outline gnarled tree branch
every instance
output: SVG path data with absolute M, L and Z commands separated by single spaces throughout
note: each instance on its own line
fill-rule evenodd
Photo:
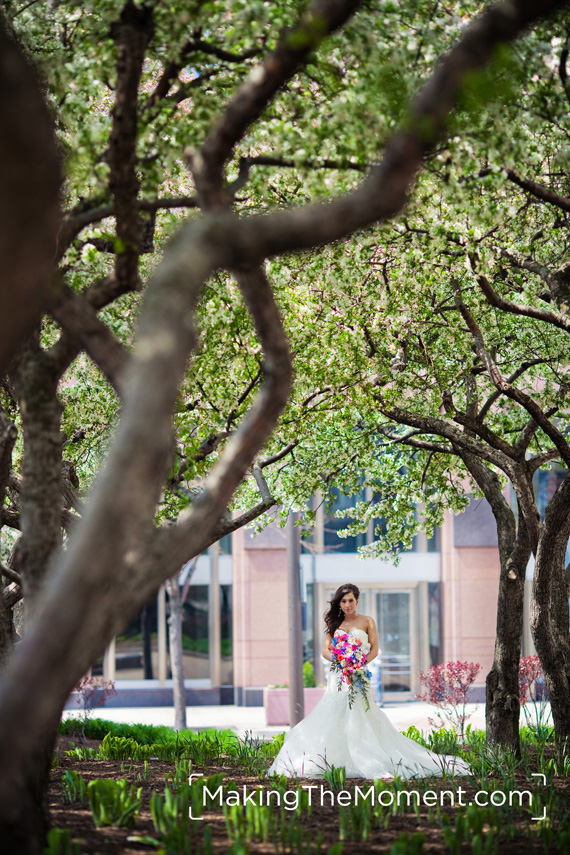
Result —
M 146 49 L 154 30 L 152 11 L 148 6 L 136 6 L 132 0 L 127 0 L 121 12 L 120 19 L 112 25 L 111 34 L 117 45 L 117 77 L 107 160 L 109 165 L 109 188 L 114 200 L 118 249 L 115 261 L 115 275 L 122 291 L 136 290 L 138 286 L 138 260 L 140 245 L 140 231 L 137 209 L 139 182 L 136 172 L 136 151 L 138 104 L 138 91 Z
M 507 169 L 506 173 L 509 180 L 536 198 L 567 212 L 570 212 L 570 197 L 565 196 L 554 191 L 544 185 L 529 179 L 522 178 L 511 169 Z
M 485 346 L 481 330 L 456 289 L 455 296 L 456 304 L 471 333 L 477 354 L 487 369 L 491 380 L 500 393 L 521 405 L 542 430 L 551 440 L 557 448 L 566 465 L 570 468 L 570 445 L 562 434 L 553 424 L 547 414 L 542 409 L 531 397 L 503 378 L 499 368 Z
M 128 356 L 128 352 L 122 344 L 114 335 L 107 325 L 98 318 L 95 309 L 80 295 L 70 289 L 61 281 L 54 281 L 48 304 L 50 313 L 67 334 L 68 347 L 77 351 L 83 347 L 113 387 L 119 397 L 121 393 L 123 377 Z
M 9 361 L 22 340 L 40 319 L 45 292 L 54 263 L 57 234 L 60 224 L 60 193 L 61 179 L 60 156 L 55 137 L 53 119 L 44 101 L 39 81 L 5 26 L 4 14 L 0 12 L 0 90 L 2 97 L 0 116 L 0 273 L 0 376 L 4 375 Z

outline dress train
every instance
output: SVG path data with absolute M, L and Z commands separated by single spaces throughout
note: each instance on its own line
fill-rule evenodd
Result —
M 345 767 L 347 777 L 368 779 L 401 777 L 408 778 L 447 774 L 470 775 L 472 770 L 462 758 L 434 753 L 401 734 L 391 723 L 385 713 L 376 706 L 370 694 L 368 711 L 362 694 L 357 693 L 351 709 L 348 703 L 348 686 L 344 683 L 338 688 L 338 675 L 331 671 L 328 677 L 326 693 L 312 712 L 286 734 L 283 746 L 267 773 L 304 778 L 321 778 L 330 766 Z M 363 644 L 368 642 L 367 632 L 354 628 L 349 634 L 358 635 Z

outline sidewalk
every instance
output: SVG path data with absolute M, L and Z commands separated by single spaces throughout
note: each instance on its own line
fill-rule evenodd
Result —
M 284 726 L 268 727 L 265 722 L 265 712 L 263 707 L 243 707 L 231 705 L 197 706 L 187 707 L 187 726 L 191 729 L 198 730 L 207 728 L 230 729 L 242 738 L 248 732 L 257 737 L 269 738 L 290 728 Z M 93 711 L 93 716 L 116 722 L 174 726 L 174 710 L 170 707 L 107 708 L 103 707 Z M 381 708 L 398 730 L 402 731 L 413 725 L 426 732 L 434 729 L 427 719 L 434 716 L 434 707 L 420 700 L 401 703 L 387 703 Z M 485 704 L 467 704 L 468 711 L 473 714 L 467 721 L 477 728 L 485 728 Z M 77 711 L 69 710 L 63 713 L 65 718 L 77 715 Z

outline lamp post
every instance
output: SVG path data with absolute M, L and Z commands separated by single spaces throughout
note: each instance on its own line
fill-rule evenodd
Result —
M 300 544 L 299 529 L 295 524 L 298 515 L 291 510 L 287 522 L 288 597 L 289 631 L 289 683 L 290 725 L 293 726 L 304 718 L 303 675 L 303 657 L 300 578 Z

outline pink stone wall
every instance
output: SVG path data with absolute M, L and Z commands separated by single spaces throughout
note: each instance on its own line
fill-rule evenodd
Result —
M 482 685 L 493 661 L 496 626 L 497 602 L 500 567 L 498 551 L 496 547 L 462 547 L 454 550 L 453 560 L 454 566 L 443 583 L 444 619 L 445 634 L 444 643 L 444 658 L 477 662 L 482 666 L 476 684 Z
M 272 526 L 254 539 L 249 532 L 239 531 L 234 536 L 233 553 L 234 557 L 233 570 L 234 625 L 233 629 L 234 651 L 234 680 L 236 687 L 262 687 L 268 684 L 285 683 L 288 679 L 288 631 L 286 546 L 284 531 Z

